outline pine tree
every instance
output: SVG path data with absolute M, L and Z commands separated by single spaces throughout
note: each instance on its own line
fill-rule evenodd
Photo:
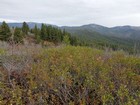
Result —
M 8 41 L 10 39 L 11 35 L 12 35 L 9 27 L 7 23 L 6 25 L 6 21 L 5 23 L 4 21 L 0 27 L 0 40 L 4 41 Z
M 71 44 L 70 43 L 70 39 L 68 35 L 65 35 L 63 38 L 63 43 L 65 43 L 67 45 Z
M 14 35 L 13 39 L 15 43 L 23 43 L 23 34 L 21 29 L 19 28 L 15 28 Z
M 54 38 L 53 34 L 54 36 L 54 30 L 52 26 L 48 26 L 46 27 L 47 29 L 47 33 L 48 39 L 49 41 L 53 41 L 53 36 Z
M 36 43 L 40 43 L 41 39 L 40 40 L 39 29 L 38 30 L 37 26 L 36 24 L 33 30 L 33 31 L 35 35 L 35 37 Z
M 40 32 L 41 35 L 40 36 L 42 40 L 47 40 L 48 38 L 47 32 L 47 28 L 45 24 L 42 24 L 41 29 L 41 34 Z
M 29 26 L 28 25 L 26 22 L 23 22 L 22 31 L 24 34 L 24 35 L 28 35 L 29 30 Z

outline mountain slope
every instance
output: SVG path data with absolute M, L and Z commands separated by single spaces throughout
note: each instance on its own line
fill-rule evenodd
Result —
M 119 49 L 123 49 L 127 51 L 132 52 L 136 49 L 139 50 L 136 52 L 139 52 L 140 46 L 140 29 L 139 27 L 125 26 L 121 26 L 110 28 L 94 24 L 88 24 L 90 25 L 85 25 L 77 27 L 67 27 L 65 26 L 60 28 L 63 29 L 64 29 L 73 35 L 78 37 L 82 39 L 82 40 L 86 40 L 90 43 L 97 46 L 102 47 L 108 46 L 114 49 L 114 50 Z
M 103 35 L 108 36 L 113 36 L 123 38 L 139 39 L 140 39 L 140 27 L 128 26 L 120 26 L 109 28 L 104 26 L 93 24 L 88 24 L 90 25 L 85 25 L 77 27 L 60 27 L 63 29 L 67 29 L 65 30 L 71 33 L 74 33 L 75 31 L 86 30 L 90 32 L 91 33 L 97 32 Z
M 136 46 L 137 49 L 140 49 L 140 27 L 128 26 L 120 26 L 109 28 L 104 26 L 93 24 L 90 24 L 86 25 L 74 27 L 71 27 L 67 26 L 59 27 L 55 25 L 52 26 L 57 27 L 63 30 L 65 29 L 68 32 L 72 34 L 72 35 L 77 37 L 84 42 L 88 43 L 88 44 L 93 46 L 103 47 L 108 46 L 114 49 L 123 49 L 127 50 L 132 51 L 134 50 L 134 46 Z M 34 28 L 35 24 L 39 27 L 37 28 L 41 28 L 41 23 L 27 22 L 30 28 Z M 22 27 L 22 23 L 9 23 L 7 24 L 11 27 Z M 49 25 L 51 24 L 47 24 L 45 25 Z

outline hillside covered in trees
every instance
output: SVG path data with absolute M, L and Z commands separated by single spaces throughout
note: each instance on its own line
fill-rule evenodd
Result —
M 13 41 L 15 43 L 20 43 L 24 44 L 24 38 L 33 36 L 34 41 L 36 44 L 43 43 L 45 41 L 47 41 L 52 42 L 56 44 L 63 43 L 74 45 L 79 45 L 83 43 L 84 42 L 77 40 L 79 39 L 75 37 L 70 35 L 70 33 L 69 33 L 64 30 L 63 31 L 57 28 L 52 26 L 48 26 L 44 24 L 41 25 L 41 28 L 38 28 L 36 24 L 35 27 L 31 29 L 30 28 L 26 22 L 24 22 L 21 28 L 19 27 L 14 27 L 10 28 L 6 22 L 3 22 L 1 26 L 0 27 L 0 40 L 3 41 L 10 41 L 8 42 Z
M 131 28 L 124 27 L 126 26 L 118 28 L 120 27 L 109 28 L 97 25 L 87 25 L 79 27 L 58 27 L 54 25 L 50 25 L 38 23 L 25 23 L 27 22 L 21 23 L 10 23 L 6 24 L 4 21 L 1 25 L 1 33 L 0 35 L 4 35 L 0 37 L 8 37 L 17 43 L 17 42 L 22 43 L 24 42 L 23 39 L 27 39 L 27 37 L 29 37 L 33 39 L 35 44 L 40 44 L 47 43 L 44 41 L 55 43 L 55 45 L 61 44 L 63 43 L 64 44 L 67 39 L 67 42 L 65 43 L 76 46 L 78 45 L 83 46 L 88 46 L 96 48 L 103 49 L 109 48 L 113 50 L 122 50 L 126 51 L 130 53 L 139 53 L 140 51 L 140 44 L 138 32 L 136 32 L 138 34 L 136 35 L 131 32 L 135 32 L 136 29 L 138 29 L 134 27 L 134 29 L 130 27 Z M 2 27 L 4 27 L 4 23 L 6 25 L 7 29 L 7 35 L 3 34 L 2 30 L 5 32 L 6 29 L 3 29 Z M 9 33 L 10 31 L 12 35 L 7 36 L 9 35 L 8 30 L 10 30 Z M 131 36 L 129 36 L 129 33 L 131 33 Z M 119 34 L 120 32 L 121 34 L 121 35 Z M 18 29 L 18 33 L 17 31 Z M 117 34 L 118 32 L 118 36 Z

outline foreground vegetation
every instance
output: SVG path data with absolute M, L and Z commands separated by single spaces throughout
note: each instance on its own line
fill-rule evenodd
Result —
M 30 60 L 32 62 L 28 62 L 22 70 L 15 70 L 12 68 L 8 69 L 4 68 L 3 63 L 0 68 L 0 100 L 0 105 L 41 105 L 74 105 L 140 105 L 140 58 L 135 56 L 129 55 L 121 51 L 111 52 L 85 47 L 75 47 L 69 46 L 63 47 L 59 46 L 61 47 L 45 49 L 40 49 L 38 53 L 34 54 L 33 52 L 27 55 L 3 55 L 4 51 L 0 49 L 1 56 L 9 56 L 7 57 L 3 57 L 9 61 L 14 58 L 14 62 L 18 61 L 23 63 Z M 26 60 L 23 61 L 23 59 L 28 59 Z

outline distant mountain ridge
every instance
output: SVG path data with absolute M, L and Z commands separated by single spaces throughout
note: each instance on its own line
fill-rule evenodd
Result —
M 85 25 L 77 27 L 61 27 L 64 29 L 69 32 L 77 31 L 84 30 L 89 31 L 87 32 L 92 33 L 97 32 L 103 35 L 112 36 L 119 37 L 137 39 L 139 38 L 140 40 L 140 27 L 132 26 L 121 26 L 111 27 L 111 28 L 99 25 L 93 24 L 87 24 L 89 25 Z
M 111 27 L 111 28 L 99 25 L 93 24 L 89 24 L 87 25 L 79 26 L 75 27 L 71 27 L 65 26 L 60 28 L 67 30 L 66 31 L 68 32 L 75 36 L 79 37 L 84 40 L 88 40 L 90 42 L 95 44 L 93 45 L 98 45 L 102 46 L 106 45 L 107 46 L 112 46 L 112 49 L 114 46 L 114 48 L 118 47 L 123 49 L 123 48 L 131 50 L 133 53 L 133 51 L 135 47 L 133 46 L 136 46 L 136 49 L 139 50 L 140 48 L 140 27 L 130 26 L 123 26 Z

